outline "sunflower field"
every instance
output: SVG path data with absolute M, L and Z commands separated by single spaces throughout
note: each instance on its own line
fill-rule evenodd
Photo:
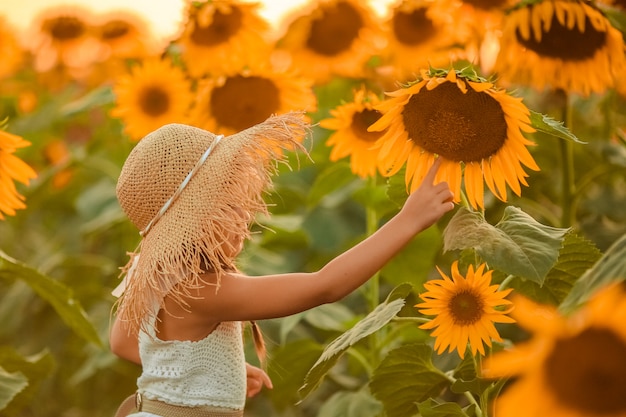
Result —
M 0 15 L 0 358 L 0 416 L 49 417 L 112 416 L 122 400 L 135 391 L 140 367 L 113 356 L 107 344 L 116 299 L 111 293 L 140 237 L 119 206 L 114 189 L 126 156 L 145 135 L 167 123 L 183 123 L 229 136 L 278 114 L 303 111 L 314 127 L 303 143 L 310 156 L 287 155 L 291 167 L 281 165 L 267 198 L 272 216 L 259 219 L 238 263 L 250 275 L 315 270 L 378 229 L 419 185 L 436 159 L 442 160 L 436 180 L 449 183 L 456 208 L 420 234 L 366 284 L 343 300 L 284 318 L 260 321 L 268 350 L 267 370 L 275 387 L 247 400 L 245 416 L 308 417 L 626 417 L 626 166 L 626 2 L 617 0 L 395 0 L 381 14 L 363 0 L 312 0 L 277 22 L 264 20 L 256 3 L 227 0 L 187 1 L 179 31 L 166 40 L 153 34 L 142 16 L 129 12 L 97 13 L 80 4 L 46 8 L 23 34 Z M 244 335 L 248 361 L 256 363 L 250 332 Z

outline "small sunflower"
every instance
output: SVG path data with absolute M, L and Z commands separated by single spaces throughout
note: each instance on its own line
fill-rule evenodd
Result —
M 113 88 L 116 99 L 116 106 L 111 112 L 112 116 L 122 119 L 125 125 L 125 132 L 134 140 L 139 140 L 148 133 L 165 124 L 175 122 L 182 123 L 186 122 L 187 112 L 193 99 L 190 83 L 182 69 L 173 65 L 169 60 L 151 59 L 131 68 L 130 74 L 120 77 Z
M 515 309 L 513 315 L 524 328 L 532 333 L 530 340 L 515 346 L 510 350 L 499 352 L 488 358 L 483 364 L 483 376 L 489 378 L 516 377 L 515 381 L 494 401 L 495 416 L 523 417 L 626 417 L 626 330 L 626 291 L 617 284 L 605 288 L 592 297 L 588 303 L 572 315 L 564 317 L 552 307 L 538 305 L 522 297 L 514 298 Z
M 182 35 L 176 42 L 181 48 L 181 54 L 190 75 L 195 78 L 200 78 L 208 74 L 239 70 L 249 61 L 254 62 L 268 57 L 271 49 L 268 40 L 269 23 L 258 14 L 259 3 L 245 3 L 233 0 L 216 0 L 218 1 L 190 2 Z
M 530 125 L 529 111 L 519 98 L 515 98 L 467 70 L 459 71 L 433 70 L 423 71 L 421 79 L 387 95 L 391 97 L 376 107 L 384 115 L 368 129 L 374 131 L 388 130 L 378 141 L 380 167 L 384 175 L 391 176 L 398 172 L 406 161 L 406 184 L 413 191 L 418 187 L 437 155 L 443 159 L 437 178 L 448 182 L 454 194 L 454 202 L 460 202 L 462 174 L 465 179 L 465 191 L 472 208 L 484 207 L 484 193 L 483 180 L 496 197 L 503 201 L 507 200 L 507 184 L 517 195 L 521 195 L 521 184 L 527 186 L 526 174 L 522 165 L 534 170 L 539 169 L 526 146 L 535 144 L 523 136 L 522 131 L 531 132 L 535 131 Z
M 0 43 L 0 55 L 2 59 L 0 62 L 0 79 L 14 74 L 24 61 L 24 52 L 15 34 L 15 29 L 10 26 L 6 19 L 0 16 L 0 39 L 2 40 Z
M 93 15 L 88 9 L 77 6 L 59 6 L 44 10 L 33 26 L 34 33 L 28 36 L 28 46 L 34 55 L 34 66 L 37 71 L 46 72 L 57 67 L 65 67 L 71 70 L 78 71 L 83 70 L 97 61 L 99 52 L 98 43 L 93 34 Z
M 319 0 L 312 3 L 308 9 L 304 9 L 288 24 L 284 35 L 277 43 L 278 50 L 284 50 L 290 54 L 293 66 L 319 84 L 326 82 L 333 75 L 356 78 L 363 77 L 367 62 L 379 51 L 382 35 L 379 29 L 380 23 L 376 15 L 369 7 L 367 3 L 354 0 Z
M 381 113 L 373 108 L 381 101 L 378 96 L 364 87 L 355 91 L 352 101 L 341 105 L 330 111 L 332 117 L 320 121 L 320 127 L 335 131 L 329 137 L 326 144 L 332 147 L 329 160 L 334 161 L 350 156 L 350 164 L 352 172 L 362 178 L 371 177 L 376 175 L 378 164 L 378 151 L 372 147 L 384 132 L 368 132 L 368 127 L 380 118 Z
M 436 329 L 430 334 L 436 338 L 434 347 L 440 355 L 449 347 L 449 353 L 456 349 L 462 359 L 469 343 L 473 356 L 478 352 L 485 356 L 484 343 L 491 347 L 491 340 L 502 341 L 493 323 L 511 323 L 515 321 L 506 315 L 511 310 L 501 311 L 496 308 L 503 306 L 507 306 L 512 303 L 504 298 L 513 290 L 509 289 L 498 291 L 498 285 L 491 285 L 491 279 L 492 271 L 484 271 L 485 264 L 481 264 L 474 272 L 472 264 L 468 268 L 466 277 L 460 274 L 457 260 L 451 265 L 452 279 L 437 268 L 443 279 L 427 281 L 423 286 L 428 290 L 419 296 L 424 302 L 416 305 L 422 314 L 436 316 L 431 321 L 420 326 L 421 329 Z
M 100 60 L 104 61 L 111 58 L 130 59 L 140 59 L 152 56 L 157 52 L 156 43 L 149 30 L 146 22 L 139 16 L 131 12 L 117 11 L 101 15 L 97 24 L 95 24 L 94 32 L 101 45 L 101 51 L 99 55 Z
M 550 88 L 555 90 L 559 89 L 587 96 L 591 93 L 602 93 L 607 89 L 613 87 L 626 62 L 623 36 L 601 12 L 589 2 L 580 0 L 547 0 L 543 1 L 525 1 L 506 16 L 502 32 L 501 48 L 494 69 L 503 78 L 515 83 L 527 85 L 539 90 Z
M 194 125 L 218 134 L 233 134 L 253 126 L 265 120 L 270 116 L 276 114 L 282 114 L 292 111 L 315 111 L 317 106 L 316 98 L 312 86 L 312 81 L 291 72 L 276 71 L 261 63 L 260 65 L 250 65 L 247 69 L 221 76 L 204 79 L 199 84 L 195 105 L 191 113 L 191 121 Z
M 385 62 L 393 67 L 397 78 L 403 80 L 416 76 L 421 68 L 431 65 L 436 67 L 448 65 L 453 61 L 464 57 L 464 52 L 462 46 L 465 42 L 460 35 L 457 27 L 453 25 L 449 13 L 433 13 L 435 2 L 422 0 L 404 0 L 400 3 L 389 7 L 389 16 L 384 25 L 387 43 L 383 51 Z
M 35 171 L 28 165 L 16 156 L 14 154 L 16 150 L 31 145 L 29 142 L 18 136 L 5 131 L 0 127 L 0 220 L 4 220 L 4 214 L 12 216 L 16 214 L 15 210 L 25 208 L 24 197 L 17 191 L 14 181 L 17 181 L 26 185 L 37 176 Z

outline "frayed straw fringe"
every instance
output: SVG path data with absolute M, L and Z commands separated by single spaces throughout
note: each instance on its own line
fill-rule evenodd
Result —
M 119 300 L 117 313 L 121 321 L 125 323 L 130 334 L 146 327 L 164 306 L 164 296 L 169 296 L 184 309 L 190 309 L 186 299 L 193 298 L 193 291 L 208 285 L 214 285 L 217 293 L 223 273 L 236 270 L 234 259 L 230 259 L 224 251 L 222 244 L 227 240 L 227 236 L 238 236 L 246 240 L 250 235 L 249 227 L 232 208 L 238 208 L 249 214 L 253 220 L 257 213 L 268 215 L 262 192 L 271 187 L 271 175 L 276 173 L 278 162 L 287 163 L 283 150 L 302 151 L 309 156 L 301 141 L 309 132 L 310 126 L 304 120 L 303 113 L 293 113 L 270 117 L 264 122 L 222 140 L 179 198 L 153 227 L 141 242 L 138 250 L 130 254 L 130 260 L 122 270 L 122 275 L 128 273 L 135 257 L 140 256 L 132 276 L 128 276 L 126 289 Z M 211 209 L 202 213 L 202 207 L 187 211 L 185 195 L 195 191 L 201 193 L 203 205 Z M 206 272 L 214 272 L 217 280 L 213 283 L 208 282 L 201 277 Z M 214 189 L 221 186 L 219 175 L 227 176 L 226 189 Z M 204 190 L 208 183 L 213 189 Z

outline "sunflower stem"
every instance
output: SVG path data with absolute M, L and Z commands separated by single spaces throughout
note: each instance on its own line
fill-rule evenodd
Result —
M 575 190 L 573 151 L 573 146 L 571 142 L 566 140 L 559 140 L 562 168 L 562 208 L 561 227 L 568 227 L 573 224 L 572 215 L 572 201 Z M 565 127 L 571 131 L 572 119 L 572 107 L 570 104 L 569 95 L 564 90 L 559 90 L 559 94 L 563 99 L 563 110 L 562 119 Z

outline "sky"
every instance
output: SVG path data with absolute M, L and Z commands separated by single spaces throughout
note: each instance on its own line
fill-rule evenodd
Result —
M 57 5 L 66 4 L 79 5 L 87 8 L 97 13 L 118 10 L 129 10 L 138 12 L 151 26 L 151 30 L 157 35 L 166 37 L 170 34 L 175 33 L 183 17 L 184 7 L 184 0 L 20 0 L 0 0 L 0 15 L 4 16 L 7 20 L 19 29 L 26 29 L 30 23 L 38 14 L 42 10 Z M 285 15 L 310 0 L 268 0 L 260 1 L 263 5 L 259 12 L 268 20 L 272 22 L 278 20 Z M 383 12 L 385 5 L 391 0 L 371 0 L 370 3 L 376 12 Z

